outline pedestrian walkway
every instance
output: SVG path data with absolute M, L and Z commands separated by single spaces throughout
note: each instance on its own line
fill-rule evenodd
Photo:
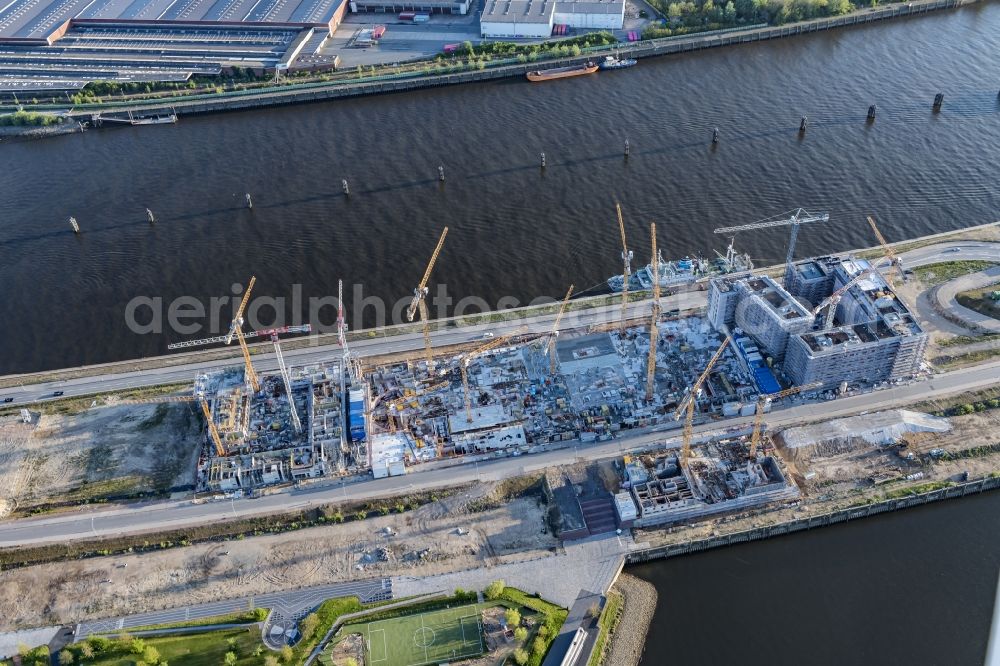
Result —
M 341 583 L 266 594 L 252 597 L 244 597 L 120 617 L 86 622 L 78 626 L 75 640 L 81 640 L 92 634 L 105 634 L 121 632 L 137 627 L 190 621 L 260 608 L 270 609 L 285 622 L 294 624 L 327 599 L 348 596 L 358 596 L 362 603 L 393 599 L 392 580 L 387 578 Z
M 572 607 L 582 589 L 601 596 L 606 593 L 621 570 L 626 553 L 635 546 L 630 535 L 610 533 L 572 542 L 567 542 L 563 552 L 524 562 L 510 563 L 464 571 L 425 577 L 398 576 L 393 578 L 393 591 L 403 597 L 439 591 L 451 591 L 457 588 L 481 590 L 494 580 L 501 579 L 508 585 L 522 590 L 530 594 L 537 593 L 547 600 L 566 608 Z

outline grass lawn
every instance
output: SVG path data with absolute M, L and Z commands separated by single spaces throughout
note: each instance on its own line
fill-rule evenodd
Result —
M 480 620 L 480 607 L 476 604 L 454 607 L 344 627 L 344 634 L 362 633 L 366 646 L 366 665 L 371 666 L 418 666 L 464 660 L 482 655 L 484 648 Z
M 1000 284 L 994 284 L 982 289 L 973 290 L 960 293 L 956 296 L 956 300 L 962 305 L 979 313 L 996 319 L 1000 319 L 1000 300 L 994 300 L 991 295 L 1000 290 Z
M 913 269 L 915 276 L 926 285 L 930 286 L 944 283 L 961 276 L 978 272 L 996 264 L 992 262 L 979 260 L 958 260 L 917 267 Z
M 225 654 L 231 650 L 238 655 L 238 666 L 258 666 L 264 664 L 264 654 L 275 654 L 267 650 L 258 657 L 253 657 L 252 652 L 261 645 L 259 629 L 255 626 L 249 629 L 236 629 L 177 636 L 171 636 L 144 639 L 146 646 L 153 646 L 159 651 L 161 660 L 167 661 L 172 665 L 195 666 L 220 666 L 223 662 Z M 87 666 L 132 666 L 143 659 L 142 655 L 128 654 L 116 650 L 108 654 L 102 654 L 86 660 Z M 228 643 L 229 638 L 235 639 L 235 647 L 231 648 Z

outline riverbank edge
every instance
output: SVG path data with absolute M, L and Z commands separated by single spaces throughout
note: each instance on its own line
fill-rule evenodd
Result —
M 541 68 L 567 66 L 585 63 L 606 54 L 614 53 L 620 56 L 640 59 L 781 38 L 895 18 L 918 15 L 975 4 L 981 0 L 917 0 L 904 4 L 900 3 L 881 8 L 868 8 L 840 16 L 820 18 L 786 25 L 709 34 L 705 33 L 617 44 L 593 50 L 584 55 L 536 63 L 505 65 L 490 69 L 448 74 L 419 75 L 400 79 L 326 84 L 307 83 L 267 92 L 233 91 L 219 93 L 217 98 L 186 101 L 182 98 L 172 98 L 157 102 L 132 104 L 125 102 L 89 106 L 72 114 L 74 119 L 88 119 L 100 111 L 130 109 L 133 113 L 156 112 L 170 108 L 177 116 L 227 112 L 407 91 L 524 76 L 529 72 Z
M 1000 488 L 1000 472 L 980 479 L 961 483 L 915 495 L 847 508 L 824 514 L 704 539 L 633 550 L 626 555 L 625 566 L 647 563 L 652 561 L 696 553 L 717 548 L 766 539 L 860 519 L 940 501 L 990 492 Z
M 617 579 L 613 587 L 624 599 L 620 616 L 614 629 L 609 638 L 609 643 L 603 658 L 599 663 L 600 666 L 637 666 L 641 660 L 649 631 L 657 606 L 658 594 L 654 585 L 635 576 L 623 572 Z

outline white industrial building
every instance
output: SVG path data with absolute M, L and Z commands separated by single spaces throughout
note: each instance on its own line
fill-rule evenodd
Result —
M 484 38 L 546 38 L 550 36 L 555 25 L 566 25 L 572 28 L 588 29 L 619 30 L 623 28 L 625 4 L 624 0 L 487 0 L 481 16 L 481 33 Z

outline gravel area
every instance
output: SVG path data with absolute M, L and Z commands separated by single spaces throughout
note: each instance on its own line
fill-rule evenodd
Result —
M 641 659 L 649 627 L 655 611 L 657 602 L 657 592 L 655 587 L 649 583 L 626 573 L 622 573 L 613 587 L 623 595 L 625 599 L 621 618 L 611 640 L 610 648 L 602 666 L 637 666 Z

